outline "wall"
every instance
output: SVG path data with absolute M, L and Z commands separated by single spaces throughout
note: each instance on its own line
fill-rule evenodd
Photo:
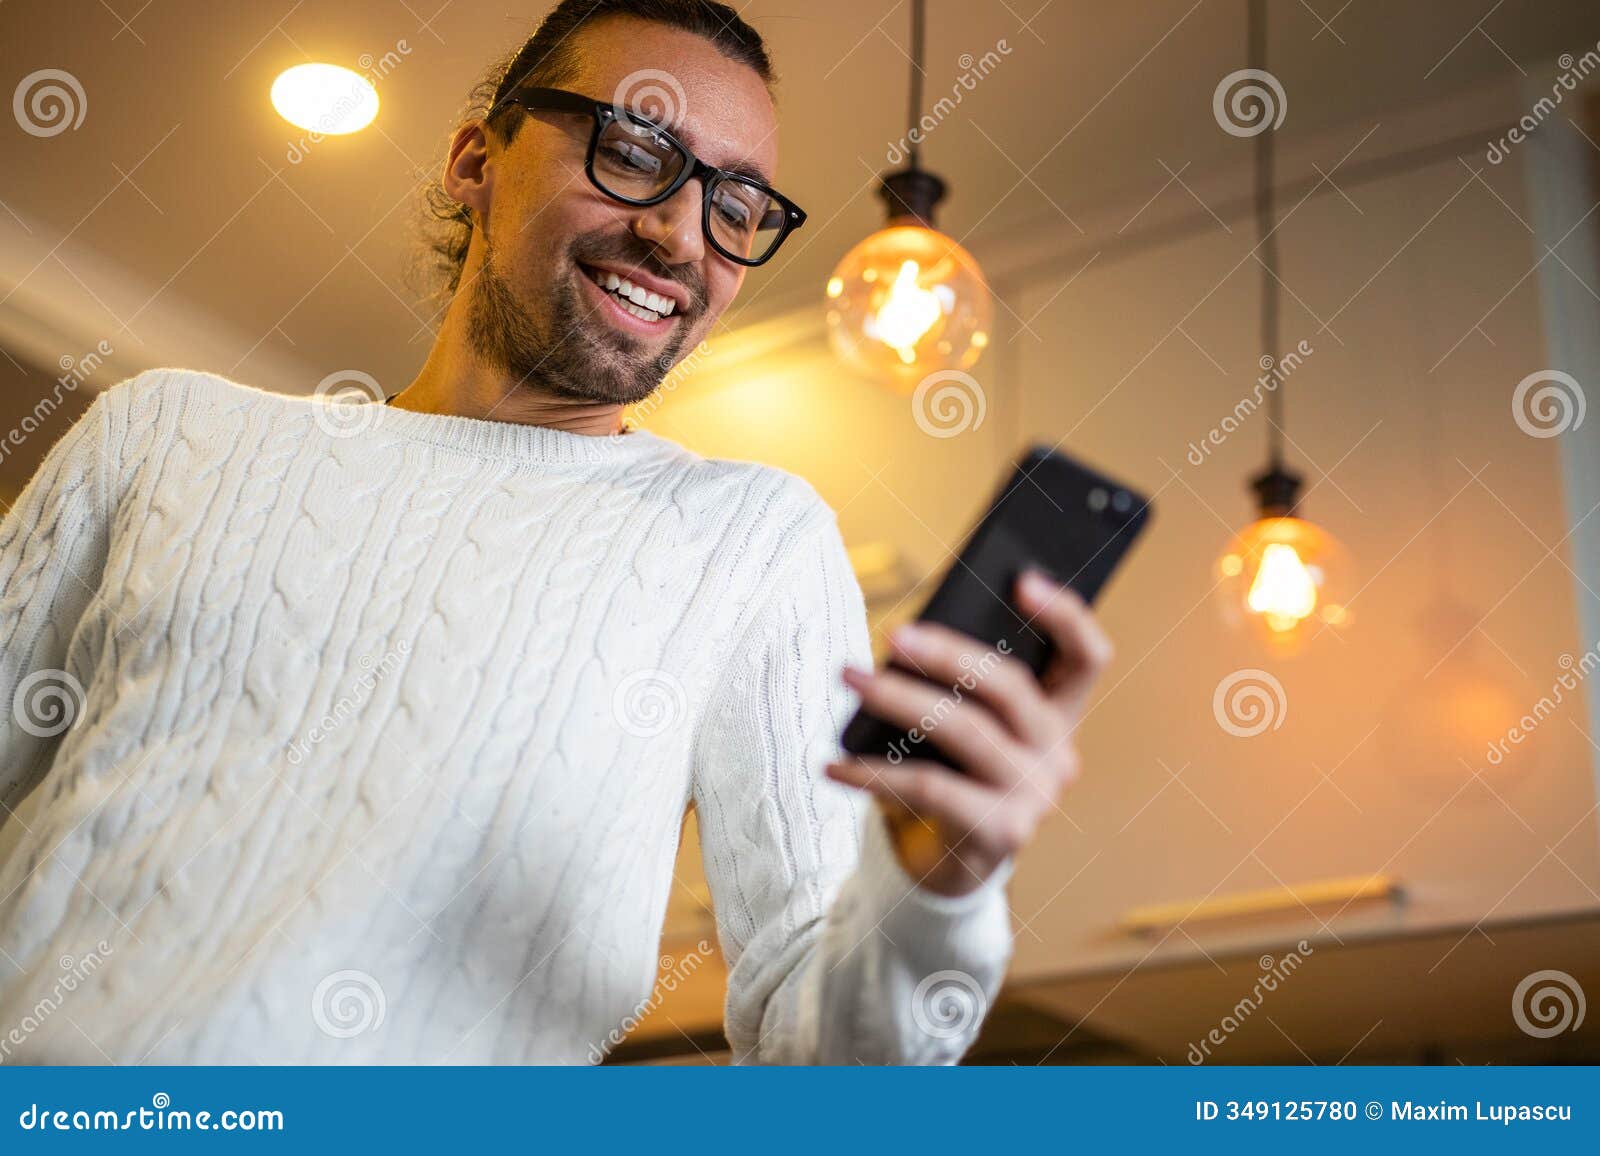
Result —
M 1486 755 L 1596 641 L 1579 632 L 1557 438 L 1530 437 L 1512 416 L 1512 392 L 1527 375 L 1549 367 L 1523 153 L 1490 166 L 1480 146 L 1521 109 L 1516 90 L 1494 90 L 1380 126 L 1356 125 L 1284 160 L 1282 205 L 1283 347 L 1306 338 L 1313 350 L 1287 386 L 1290 460 L 1308 475 L 1307 511 L 1345 541 L 1353 561 L 1352 625 L 1285 662 L 1225 627 L 1212 602 L 1210 564 L 1251 513 L 1243 482 L 1264 457 L 1261 413 L 1196 465 L 1187 450 L 1230 413 L 1256 377 L 1259 276 L 1239 173 L 1194 175 L 1127 226 L 1136 204 L 1110 205 L 1084 237 L 1055 222 L 1004 251 L 979 252 L 1003 298 L 1001 340 L 977 370 L 985 416 L 957 438 L 928 437 L 906 399 L 850 377 L 832 361 L 813 313 L 769 322 L 762 337 L 721 337 L 647 420 L 703 454 L 761 459 L 806 475 L 836 508 L 848 543 L 893 542 L 918 575 L 941 569 L 1013 452 L 1027 441 L 1056 443 L 1158 495 L 1156 524 L 1101 608 L 1120 651 L 1081 733 L 1088 772 L 1023 859 L 1013 888 L 1020 980 L 1315 936 L 1343 939 L 1600 907 L 1600 861 L 1588 717 L 1574 693 L 1495 766 Z M 1277 921 L 1131 938 L 1115 926 L 1129 907 L 1379 872 L 1395 876 L 1408 902 L 1296 911 Z M 1212 699 L 1220 680 L 1240 669 L 1265 668 L 1284 688 L 1280 727 L 1242 739 L 1219 727 Z M 679 875 L 696 880 L 691 847 Z

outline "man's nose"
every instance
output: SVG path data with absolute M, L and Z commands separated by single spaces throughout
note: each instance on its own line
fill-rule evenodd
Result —
M 702 186 L 700 180 L 690 180 L 667 201 L 638 209 L 633 228 L 636 235 L 654 246 L 658 256 L 668 264 L 692 263 L 703 259 L 705 251 L 701 217 Z

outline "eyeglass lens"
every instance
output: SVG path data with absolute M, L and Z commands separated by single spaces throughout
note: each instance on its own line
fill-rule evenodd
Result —
M 621 116 L 607 118 L 596 145 L 593 169 L 596 180 L 607 193 L 636 201 L 648 200 L 670 187 L 688 162 L 684 153 L 652 126 Z M 732 176 L 713 179 L 710 200 L 710 230 L 717 244 L 732 254 L 754 260 L 766 257 L 780 240 L 784 218 L 783 207 L 762 188 Z

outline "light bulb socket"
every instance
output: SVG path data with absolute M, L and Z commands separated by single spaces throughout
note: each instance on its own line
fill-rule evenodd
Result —
M 1302 477 L 1278 463 L 1274 463 L 1250 480 L 1250 487 L 1256 495 L 1262 517 L 1289 517 L 1294 516 L 1298 506 Z
M 888 215 L 890 223 L 903 223 L 907 219 L 929 228 L 934 228 L 934 208 L 946 196 L 947 187 L 944 181 L 936 175 L 919 168 L 907 168 L 883 175 L 878 192 L 888 206 Z

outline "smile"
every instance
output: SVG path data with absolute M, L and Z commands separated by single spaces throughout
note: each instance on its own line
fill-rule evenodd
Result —
M 579 265 L 584 274 L 600 288 L 609 293 L 613 301 L 621 308 L 641 321 L 650 322 L 660 322 L 673 313 L 677 304 L 672 298 L 658 295 L 632 283 L 614 272 L 594 269 Z

